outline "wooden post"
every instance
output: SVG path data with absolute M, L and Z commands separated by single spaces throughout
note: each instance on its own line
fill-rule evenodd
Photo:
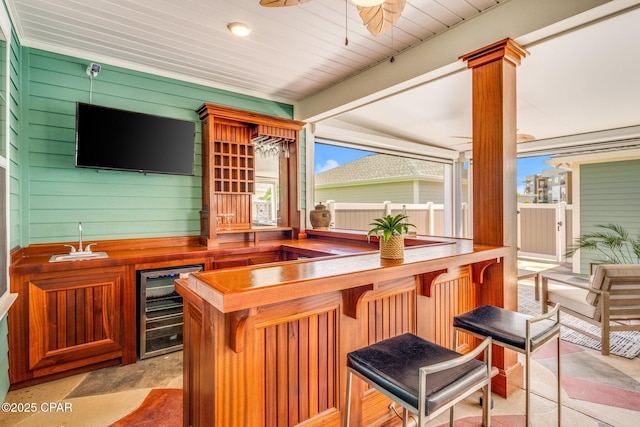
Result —
M 460 57 L 472 71 L 473 131 L 472 161 L 473 165 L 473 239 L 475 244 L 511 247 L 509 254 L 502 261 L 488 269 L 484 284 L 477 286 L 477 306 L 489 304 L 517 311 L 517 235 L 516 120 L 516 67 L 528 53 L 511 39 L 505 39 Z M 522 366 L 517 359 L 517 352 L 504 351 L 502 347 L 493 346 L 493 364 L 501 370 L 492 383 L 492 390 L 501 396 L 507 396 L 522 386 Z

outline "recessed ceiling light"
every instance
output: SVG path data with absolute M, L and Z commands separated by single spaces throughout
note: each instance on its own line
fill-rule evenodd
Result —
M 227 27 L 231 33 L 235 35 L 240 37 L 244 37 L 248 36 L 251 32 L 251 26 L 250 28 L 247 24 L 240 22 L 232 22 L 227 25 Z

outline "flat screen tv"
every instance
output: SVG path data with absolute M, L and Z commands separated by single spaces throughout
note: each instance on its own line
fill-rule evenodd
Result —
M 195 139 L 195 122 L 181 120 L 78 102 L 76 110 L 76 167 L 187 175 L 194 175 Z

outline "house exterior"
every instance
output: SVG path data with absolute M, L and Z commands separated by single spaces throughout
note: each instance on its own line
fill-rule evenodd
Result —
M 535 174 L 525 177 L 525 186 L 522 201 L 527 201 L 535 203 L 556 203 L 561 202 L 572 203 L 572 171 L 560 168 L 550 168 L 543 171 L 539 174 Z
M 550 164 L 570 164 L 573 172 L 572 184 L 573 204 L 573 240 L 577 239 L 582 233 L 601 231 L 596 225 L 617 224 L 623 226 L 633 236 L 640 236 L 640 223 L 638 216 L 640 205 L 640 151 L 636 149 L 593 154 L 588 153 L 568 156 L 558 156 L 551 159 Z M 589 274 L 589 263 L 598 260 L 598 254 L 593 251 L 586 251 L 580 250 L 573 257 L 573 272 Z
M 336 202 L 353 203 L 378 203 L 384 201 L 395 203 L 418 204 L 431 202 L 440 204 L 445 202 L 445 165 L 437 162 L 383 154 L 373 154 L 320 173 L 315 175 L 315 200 L 321 201 L 332 200 Z M 463 172 L 463 201 L 467 202 L 468 198 L 466 171 Z

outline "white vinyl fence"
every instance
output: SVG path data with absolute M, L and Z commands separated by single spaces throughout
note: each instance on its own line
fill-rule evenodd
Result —
M 518 203 L 518 256 L 561 262 L 565 261 L 566 247 L 571 244 L 572 228 L 571 214 L 572 206 L 563 202 L 555 204 Z M 444 205 L 432 203 L 420 204 L 397 204 L 386 201 L 381 203 L 337 203 L 330 200 L 327 204 L 327 208 L 331 213 L 332 219 L 331 228 L 368 231 L 373 219 L 390 214 L 406 213 L 409 218 L 409 222 L 416 226 L 415 231 L 421 235 L 445 236 L 445 224 Z M 461 237 L 471 238 L 469 225 L 470 217 L 467 204 L 463 204 L 461 217 L 462 221 Z
M 566 250 L 572 243 L 573 228 L 572 215 L 572 205 L 561 202 L 552 204 L 518 203 L 518 210 L 518 255 L 522 257 L 535 258 L 560 262 L 566 261 Z
M 381 203 L 337 203 L 330 200 L 327 204 L 327 209 L 331 212 L 332 222 L 330 227 L 334 228 L 366 231 L 371 228 L 370 223 L 376 218 L 388 215 L 396 215 L 400 213 L 406 213 L 409 223 L 414 224 L 417 228 L 410 230 L 422 235 L 445 236 L 445 224 L 444 205 L 432 203 L 420 204 L 397 204 L 386 201 Z M 468 222 L 468 206 L 463 203 L 462 222 L 462 235 L 466 237 L 469 231 Z

